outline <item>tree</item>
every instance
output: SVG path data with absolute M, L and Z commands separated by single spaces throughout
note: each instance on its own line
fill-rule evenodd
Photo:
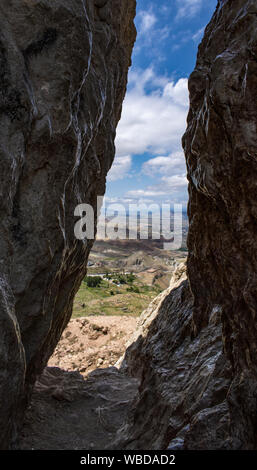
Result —
M 129 273 L 131 274 L 127 274 L 127 282 L 131 284 L 133 283 L 136 277 L 135 276 L 133 273 Z
M 102 281 L 102 278 L 99 276 L 86 276 L 85 280 L 84 280 L 88 287 L 90 287 L 94 288 L 99 287 Z

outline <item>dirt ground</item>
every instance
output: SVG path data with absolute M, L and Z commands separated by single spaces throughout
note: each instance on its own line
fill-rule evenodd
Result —
M 121 373 L 114 367 L 103 369 L 97 369 L 85 378 L 77 372 L 70 372 L 54 367 L 47 367 L 34 388 L 31 404 L 26 413 L 24 425 L 16 449 L 27 450 L 113 450 L 117 430 L 123 426 L 129 413 L 133 407 L 138 391 L 138 384 L 136 379 L 130 378 Z
M 51 367 L 55 366 L 68 371 L 75 371 L 80 372 L 85 377 L 92 371 L 99 367 L 104 368 L 114 366 L 118 359 L 125 352 L 126 344 L 136 328 L 137 319 L 129 316 L 94 316 L 92 317 L 84 317 L 75 319 L 71 319 L 59 342 L 55 351 L 48 364 Z
M 36 383 L 30 405 L 26 413 L 24 425 L 16 448 L 26 450 L 86 450 L 96 450 L 113 449 L 116 431 L 123 426 L 127 415 L 132 408 L 138 392 L 138 381 L 123 374 L 113 365 L 124 352 L 127 341 L 136 327 L 136 319 L 132 317 L 117 317 L 103 316 L 72 319 L 63 334 L 62 338 L 42 375 Z

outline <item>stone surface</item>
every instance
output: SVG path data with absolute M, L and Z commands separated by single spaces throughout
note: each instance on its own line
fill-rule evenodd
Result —
M 231 365 L 222 352 L 222 341 L 220 312 L 214 309 L 208 324 L 195 339 L 191 339 L 191 331 L 193 308 L 193 301 L 186 277 L 185 265 L 181 265 L 176 271 L 169 288 L 158 297 L 141 316 L 138 322 L 138 328 L 130 344 L 120 365 L 121 373 L 140 379 L 139 395 L 135 400 L 127 422 L 118 430 L 114 448 L 137 449 L 207 449 L 230 448 L 229 421 L 228 404 L 226 399 L 231 380 Z
M 24 426 L 20 435 L 19 449 L 26 450 L 74 450 L 79 449 L 96 450 L 111 449 L 116 431 L 123 423 L 137 393 L 138 384 L 136 379 L 126 377 L 113 367 L 96 370 L 89 375 L 86 380 L 78 373 L 65 371 L 55 367 L 47 367 L 36 383 L 33 393 L 31 403 L 26 413 Z
M 86 317 L 72 318 L 69 322 L 53 354 L 48 362 L 48 366 L 54 367 L 58 367 L 67 371 L 77 371 L 86 376 L 98 367 L 102 368 L 107 367 L 114 366 L 117 361 L 124 351 L 127 342 L 136 328 L 136 318 L 131 316 L 125 316 L 94 315 Z
M 189 204 L 188 273 L 194 299 L 193 332 L 196 336 L 207 323 L 214 307 L 221 311 L 224 350 L 233 368 L 233 383 L 228 397 L 231 416 L 231 431 L 235 446 L 246 448 L 253 445 L 256 439 L 257 387 L 257 329 L 256 318 L 257 306 L 256 283 L 257 262 L 256 255 L 257 238 L 256 223 L 257 212 L 256 193 L 257 161 L 257 110 L 255 103 L 257 88 L 257 6 L 254 0 L 219 1 L 215 14 L 205 32 L 204 38 L 199 48 L 196 67 L 189 80 L 190 106 L 187 130 L 183 140 L 188 170 L 190 200 Z
M 0 448 L 5 449 L 14 440 L 36 377 L 44 368 L 70 318 L 74 296 L 86 271 L 87 258 L 93 241 L 80 242 L 74 238 L 74 210 L 78 203 L 89 203 L 96 208 L 96 197 L 104 194 L 106 175 L 113 161 L 115 131 L 121 112 L 135 35 L 133 21 L 135 10 L 135 0 L 110 0 L 106 1 L 80 0 L 2 0 L 0 7 L 0 151 L 1 155 L 0 186 L 0 323 L 2 334 L 0 340 L 0 419 L 1 423 Z
M 122 393 L 134 378 L 134 387 L 122 412 L 122 422 L 114 440 L 114 428 L 107 447 L 125 449 L 256 449 L 257 384 L 256 317 L 257 305 L 256 282 L 257 263 L 256 200 L 257 110 L 255 100 L 257 84 L 257 6 L 254 0 L 220 0 L 200 46 L 196 67 L 189 80 L 190 108 L 187 131 L 183 139 L 188 171 L 189 191 L 188 281 L 183 267 L 178 271 L 169 289 L 153 302 L 140 318 L 137 331 L 120 364 L 120 371 L 111 368 L 112 387 L 108 390 L 111 396 L 118 382 Z M 1 183 L 1 211 L 2 219 L 0 243 L 1 264 L 0 295 L 2 336 L 0 345 L 1 357 L 1 423 L 6 431 L 0 435 L 1 448 L 5 448 L 21 417 L 27 396 L 37 373 L 40 372 L 69 318 L 72 300 L 84 270 L 84 262 L 91 247 L 74 241 L 72 209 L 78 201 L 94 202 L 97 192 L 103 193 L 105 175 L 113 156 L 113 139 L 125 88 L 127 68 L 134 35 L 131 19 L 134 13 L 134 2 L 98 1 L 86 3 L 82 12 L 80 2 L 27 1 L 12 3 L 12 13 L 7 1 L 2 2 L 0 9 L 8 16 L 1 29 Z M 56 370 L 47 369 L 35 388 L 33 412 L 26 424 L 29 429 L 22 446 L 29 448 L 35 435 L 36 446 L 65 448 L 69 443 L 56 439 L 49 443 L 49 421 L 46 413 L 47 442 L 33 421 L 34 416 L 40 421 L 42 399 L 44 409 L 51 411 L 53 402 L 78 403 L 84 413 L 82 397 L 85 383 L 81 377 Z M 108 370 L 96 395 L 91 398 L 96 408 L 108 378 Z M 74 433 L 78 416 L 69 409 L 68 414 Z M 58 421 L 65 434 L 65 413 L 62 407 Z M 86 442 L 79 441 L 76 446 L 88 445 L 89 434 Z M 47 27 L 42 29 L 42 11 Z M 79 50 L 83 41 L 84 56 Z M 84 22 L 86 12 L 89 20 Z

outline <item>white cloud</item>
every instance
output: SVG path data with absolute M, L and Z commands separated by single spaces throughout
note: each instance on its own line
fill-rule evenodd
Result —
M 127 155 L 123 156 L 116 156 L 114 160 L 114 162 L 111 169 L 108 174 L 108 180 L 110 181 L 114 181 L 122 179 L 128 176 L 132 163 L 132 159 L 130 155 Z
M 116 145 L 116 157 L 112 168 L 108 176 L 109 181 L 125 178 L 131 171 L 132 155 L 138 156 L 147 153 L 151 153 L 153 157 L 142 165 L 141 189 L 127 191 L 124 197 L 135 199 L 150 198 L 156 199 L 169 196 L 174 200 L 184 200 L 187 184 L 186 176 L 185 159 L 181 147 L 181 138 L 186 128 L 186 119 L 189 105 L 187 79 L 183 77 L 176 82 L 165 77 L 156 75 L 151 67 L 143 71 L 135 70 L 130 73 L 128 91 L 123 106 L 122 117 L 117 130 Z M 144 175 L 153 178 L 153 184 L 144 187 Z
M 169 82 L 165 87 L 163 91 L 163 96 L 172 98 L 172 99 L 174 103 L 183 107 L 188 107 L 188 80 L 184 78 L 181 78 L 176 84 L 173 82 Z
M 194 39 L 192 40 L 198 43 L 202 38 L 205 30 L 205 27 L 200 28 L 195 34 L 194 34 L 192 38 Z
M 187 186 L 188 182 L 187 181 L 186 175 L 173 175 L 171 176 L 163 176 L 162 179 L 169 191 L 172 190 L 172 191 L 176 191 Z
M 178 11 L 176 17 L 177 20 L 184 19 L 182 18 L 188 17 L 186 18 L 194 17 L 200 10 L 202 6 L 203 2 L 203 0 L 176 0 L 176 2 L 178 6 Z
M 155 202 L 155 199 L 143 198 L 138 199 L 138 197 L 111 197 L 105 196 L 104 200 L 106 205 L 119 203 L 120 204 L 128 205 L 129 204 L 151 204 Z
M 149 160 L 143 164 L 142 170 L 145 174 L 153 177 L 157 174 L 164 176 L 170 176 L 174 174 L 185 175 L 186 171 L 184 154 L 182 151 L 178 151 L 171 154 L 167 156 L 158 156 Z
M 179 175 L 175 174 L 170 176 L 163 176 L 158 183 L 154 185 L 148 186 L 146 188 L 138 190 L 131 190 L 126 193 L 127 197 L 138 198 L 150 197 L 154 197 L 155 199 L 159 197 L 163 199 L 163 196 L 169 196 L 170 200 L 175 201 L 181 201 L 185 202 L 186 197 L 185 196 L 187 188 L 188 182 L 185 174 Z
M 131 190 L 127 192 L 127 194 L 136 199 L 139 198 L 151 197 L 160 196 L 166 195 L 166 192 L 161 190 L 157 190 L 151 187 L 146 188 L 148 189 L 141 190 L 143 189 L 137 190 Z
M 152 197 L 169 196 L 174 200 L 179 200 L 184 199 L 188 183 L 186 176 L 186 169 L 184 153 L 182 151 L 178 151 L 166 156 L 158 156 L 149 160 L 142 165 L 142 173 L 152 177 L 156 180 L 156 183 L 152 185 L 148 185 L 145 189 L 128 191 L 127 195 L 131 197 Z
M 142 11 L 139 13 L 140 21 L 140 28 L 138 34 L 144 34 L 148 32 L 155 24 L 157 20 L 156 16 L 152 13 L 150 12 Z
M 160 12 L 160 7 L 150 3 L 150 4 L 147 10 L 141 10 L 139 5 L 135 22 L 137 30 L 137 39 L 133 51 L 134 58 L 141 54 L 150 60 L 153 60 L 158 63 L 162 62 L 165 58 L 165 50 L 162 49 L 171 31 L 171 24 L 162 21 L 162 16 Z
M 156 75 L 150 67 L 143 72 L 135 71 L 130 74 L 129 88 L 123 106 L 122 117 L 117 130 L 116 147 L 118 156 L 127 155 L 138 155 L 146 152 L 150 152 L 154 155 L 165 154 L 179 150 L 181 147 L 181 139 L 186 127 L 186 118 L 188 110 L 188 98 L 187 79 L 183 78 L 176 82 L 169 80 L 165 77 L 161 77 Z

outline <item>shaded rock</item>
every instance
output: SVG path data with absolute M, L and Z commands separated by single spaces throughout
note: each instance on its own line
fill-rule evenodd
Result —
M 194 299 L 193 332 L 196 336 L 207 324 L 214 307 L 219 309 L 221 314 L 223 342 L 226 355 L 232 364 L 234 380 L 229 395 L 231 430 L 236 447 L 250 448 L 256 441 L 257 386 L 257 330 L 256 317 L 257 307 L 256 284 L 257 261 L 255 252 L 257 244 L 256 219 L 257 214 L 256 193 L 257 162 L 256 158 L 257 146 L 256 128 L 257 114 L 255 99 L 257 88 L 256 74 L 257 68 L 256 56 L 257 46 L 257 6 L 255 1 L 237 0 L 233 2 L 228 0 L 219 2 L 215 13 L 205 32 L 204 38 L 199 48 L 196 67 L 189 80 L 190 106 L 187 130 L 183 140 L 188 170 L 190 200 L 189 204 L 188 273 Z
M 113 367 L 92 372 L 86 380 L 78 373 L 65 371 L 54 367 L 48 367 L 36 383 L 33 393 L 31 403 L 26 413 L 24 426 L 21 432 L 19 446 L 21 450 L 41 449 L 45 450 L 110 449 L 116 432 L 126 418 L 127 412 L 131 408 L 133 400 L 137 392 L 137 380 L 126 377 L 121 374 Z
M 138 342 L 147 336 L 151 324 L 158 314 L 160 306 L 165 299 L 172 290 L 173 289 L 179 286 L 182 280 L 186 280 L 186 267 L 185 263 L 181 263 L 178 268 L 174 272 L 170 282 L 170 286 L 162 292 L 152 301 L 144 312 L 140 316 L 137 321 L 137 324 L 135 332 L 131 337 L 127 343 L 127 347 L 124 355 L 117 361 L 116 366 L 120 368 L 120 370 L 126 373 L 132 373 L 139 375 L 139 371 L 138 367 L 134 367 L 134 361 L 130 368 L 130 359 L 133 354 L 134 349 L 136 358 L 138 354 Z M 141 357 L 139 354 L 139 361 L 141 361 Z M 125 361 L 128 357 L 128 363 Z
M 231 365 L 222 352 L 222 339 L 220 319 L 213 317 L 206 328 L 202 330 L 196 338 L 192 340 L 191 335 L 193 300 L 185 275 L 185 267 L 183 264 L 174 275 L 169 289 L 158 297 L 142 315 L 138 323 L 138 330 L 126 352 L 120 367 L 121 372 L 140 379 L 139 396 L 134 404 L 135 411 L 131 412 L 128 421 L 118 432 L 114 448 L 139 449 L 215 449 L 220 446 L 224 449 L 229 447 L 229 423 L 228 406 L 226 399 L 231 380 Z M 211 424 L 206 435 L 206 423 L 201 428 L 206 416 Z M 198 426 L 202 431 L 197 433 Z
M 74 296 L 86 272 L 87 260 L 93 241 L 78 242 L 74 236 L 74 208 L 81 203 L 89 203 L 96 209 L 96 198 L 105 193 L 105 177 L 113 162 L 115 131 L 121 112 L 135 35 L 134 22 L 135 0 L 99 2 L 92 0 L 61 0 L 11 1 L 3 0 L 0 7 L 0 152 L 1 156 L 0 187 L 0 320 L 2 335 L 0 341 L 1 374 L 0 397 L 0 419 L 1 423 L 0 448 L 6 449 L 11 441 L 16 439 L 17 426 L 21 423 L 24 410 L 36 378 L 44 368 L 70 318 Z

